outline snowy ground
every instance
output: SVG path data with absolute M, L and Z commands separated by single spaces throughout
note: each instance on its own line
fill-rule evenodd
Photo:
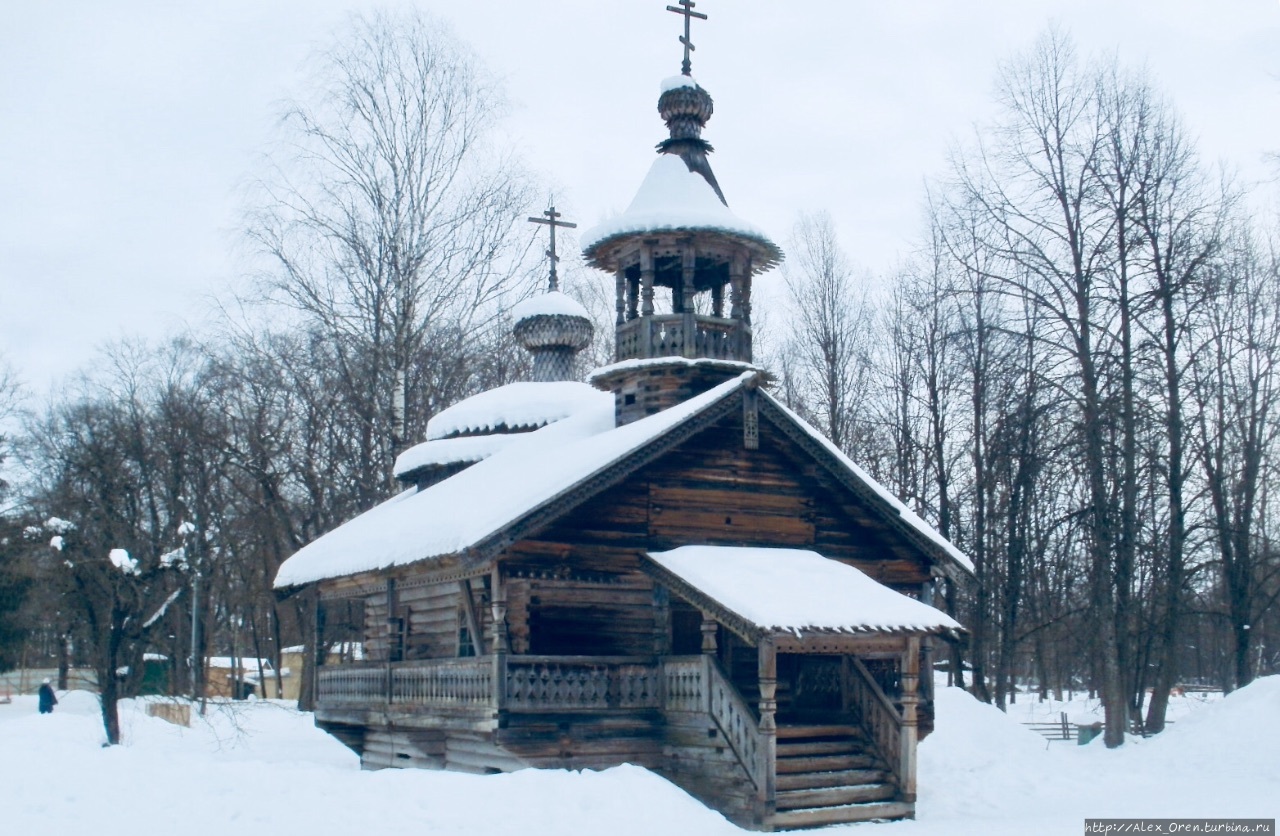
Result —
M 220 836 L 230 833 L 315 834 L 387 833 L 654 836 L 741 834 L 740 830 L 657 776 L 630 765 L 602 772 L 533 771 L 486 777 L 413 770 L 359 771 L 355 755 L 313 727 L 309 717 L 265 701 L 211 709 L 208 719 L 187 730 L 144 715 L 140 705 L 129 703 L 121 718 L 127 745 L 105 749 L 94 696 L 72 691 L 50 717 L 36 714 L 33 696 L 0 706 L 0 833 L 94 833 L 103 836 L 174 833 Z M 1098 741 L 1088 746 L 1046 742 L 995 709 L 951 688 L 938 691 L 938 731 L 921 745 L 917 821 L 849 826 L 842 829 L 889 836 L 1080 833 L 1085 817 L 1280 817 L 1280 677 L 1269 677 L 1215 703 L 1181 702 L 1177 724 L 1163 735 L 1108 752 Z

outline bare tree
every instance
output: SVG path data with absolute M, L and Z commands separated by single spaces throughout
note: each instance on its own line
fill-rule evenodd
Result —
M 419 406 L 433 401 L 433 391 L 406 392 L 410 383 L 432 384 L 412 367 L 434 341 L 482 335 L 499 320 L 502 298 L 519 276 L 527 237 L 516 221 L 531 198 L 530 178 L 510 154 L 498 148 L 493 136 L 503 104 L 500 94 L 471 53 L 440 24 L 420 13 L 381 13 L 352 19 L 336 44 L 318 58 L 311 95 L 290 105 L 283 121 L 285 141 L 271 156 L 271 174 L 259 184 L 257 207 L 249 215 L 248 237 L 273 263 L 261 282 L 269 297 L 293 307 L 331 341 L 339 379 L 358 416 L 359 501 L 364 508 L 386 493 L 392 458 L 406 440 L 406 401 Z
M 872 371 L 868 356 L 873 320 L 871 303 L 865 289 L 858 287 L 851 262 L 840 246 L 831 219 L 826 213 L 800 216 L 788 245 L 789 258 L 784 273 L 792 307 L 793 337 L 786 348 L 792 359 L 789 368 L 798 379 L 807 411 L 835 444 L 865 460 L 864 437 L 867 432 L 863 412 Z

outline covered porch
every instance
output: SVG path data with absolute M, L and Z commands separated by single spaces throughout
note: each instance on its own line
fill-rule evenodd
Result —
M 916 751 L 923 698 L 932 695 L 921 688 L 922 646 L 929 636 L 960 629 L 958 624 L 938 610 L 875 582 L 857 569 L 808 551 L 696 546 L 649 554 L 646 569 L 672 597 L 673 615 L 679 605 L 696 611 L 713 715 L 737 724 L 737 734 L 729 738 L 753 783 L 760 822 L 769 827 L 786 828 L 913 815 L 916 792 Z M 732 705 L 740 716 L 728 717 L 721 705 Z

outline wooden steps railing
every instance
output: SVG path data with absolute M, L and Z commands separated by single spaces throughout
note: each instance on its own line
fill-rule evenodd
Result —
M 890 769 L 896 781 L 902 782 L 901 746 L 900 733 L 903 718 L 862 662 L 856 658 L 847 658 L 845 680 L 845 696 L 846 710 L 851 709 L 856 713 L 868 734 L 877 754 Z

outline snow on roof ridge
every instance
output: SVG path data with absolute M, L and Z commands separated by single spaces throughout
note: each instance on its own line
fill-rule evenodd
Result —
M 612 395 L 569 417 L 527 434 L 522 440 L 451 477 L 420 491 L 409 488 L 304 546 L 281 565 L 274 582 L 275 588 L 285 588 L 327 579 L 383 569 L 455 553 L 471 548 L 688 420 L 705 411 L 744 385 L 756 373 L 748 371 L 680 404 L 621 427 L 615 427 Z
M 941 632 L 960 628 L 960 624 L 937 609 L 886 587 L 854 567 L 809 550 L 778 548 L 689 545 L 668 551 L 648 553 L 649 559 L 760 629 L 799 633 L 805 630 L 828 630 L 862 632 Z
M 654 161 L 631 203 L 623 213 L 600 223 L 584 232 L 580 240 L 583 250 L 589 250 L 605 240 L 626 234 L 684 230 L 714 230 L 743 236 L 774 247 L 773 242 L 762 230 L 737 216 L 722 202 L 706 179 L 700 174 L 690 171 L 683 159 L 675 154 L 660 154 Z
M 439 412 L 428 421 L 426 435 L 428 442 L 454 435 L 490 431 L 504 426 L 509 430 L 540 427 L 568 417 L 583 409 L 613 397 L 579 381 L 553 381 L 537 382 L 524 381 L 507 384 L 469 397 Z
M 511 313 L 513 321 L 518 322 L 534 316 L 549 315 L 560 315 L 581 317 L 589 320 L 590 316 L 585 307 L 575 299 L 558 290 L 553 290 L 542 294 L 536 295 L 524 300 L 513 307 Z
M 620 361 L 596 368 L 589 373 L 588 380 L 594 382 L 608 375 L 621 371 L 629 371 L 653 367 L 679 365 L 688 367 L 709 366 L 724 368 L 737 368 L 744 372 L 749 371 L 764 373 L 765 369 L 749 362 L 708 358 L 688 358 L 672 355 L 653 358 L 637 358 Z
M 775 406 L 790 417 L 809 435 L 824 447 L 878 495 L 897 511 L 904 520 L 921 534 L 941 548 L 958 563 L 972 573 L 976 570 L 970 558 L 909 508 L 839 449 L 833 442 L 797 414 L 767 392 L 763 395 Z
M 393 471 L 396 476 L 401 476 L 423 467 L 478 462 L 505 448 L 509 444 L 520 439 L 525 433 L 515 434 L 496 434 L 429 440 L 407 449 L 396 458 Z

